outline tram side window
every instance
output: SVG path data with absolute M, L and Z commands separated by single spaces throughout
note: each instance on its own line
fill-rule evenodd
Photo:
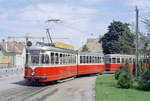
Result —
M 54 64 L 54 53 L 51 53 L 51 64 Z
M 89 63 L 86 61 L 88 61 L 87 56 L 85 56 L 85 63 Z
M 101 63 L 101 57 L 99 57 L 99 63 Z
M 112 63 L 116 63 L 116 58 L 112 58 Z
M 89 56 L 87 56 L 87 63 L 89 63 Z
M 68 56 L 69 55 L 65 54 L 65 64 L 68 64 Z
M 82 65 L 83 61 L 82 60 L 82 56 L 80 56 L 80 62 Z
M 88 63 L 90 63 L 90 56 L 88 56 Z
M 132 58 L 129 58 L 129 63 L 132 63 Z
M 84 55 L 83 57 L 83 63 L 87 63 L 85 61 L 86 57 Z
M 60 54 L 60 64 L 63 64 L 63 56 L 64 55 Z
M 48 54 L 42 54 L 41 59 L 41 63 L 44 64 L 49 64 L 49 58 Z
M 63 54 L 63 64 L 65 64 L 65 54 Z
M 97 61 L 95 56 L 94 59 L 95 60 L 94 63 L 98 62 Z
M 95 60 L 93 55 L 92 59 L 92 63 L 94 63 L 94 59 Z
M 55 64 L 58 64 L 59 62 L 59 60 L 58 53 L 55 53 Z
M 120 58 L 117 58 L 117 63 L 120 63 Z
M 125 59 L 123 57 L 122 59 L 122 63 L 125 63 Z
M 39 64 L 39 56 L 38 55 L 34 55 L 32 56 L 31 57 L 31 62 L 34 64 Z
M 97 58 L 97 62 L 95 63 L 99 63 L 99 57 L 95 57 Z
M 70 65 L 71 61 L 71 55 L 68 55 L 68 62 Z
M 76 63 L 76 56 L 74 54 L 74 63 Z

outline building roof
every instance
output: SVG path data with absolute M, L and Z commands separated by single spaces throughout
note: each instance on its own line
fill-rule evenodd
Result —
M 7 52 L 13 52 L 18 53 L 22 53 L 25 47 L 25 45 L 20 43 L 12 42 L 0 42 L 0 47 L 1 45 L 3 49 Z

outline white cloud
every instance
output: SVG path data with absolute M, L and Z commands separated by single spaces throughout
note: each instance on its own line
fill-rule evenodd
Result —
M 89 4 L 91 4 L 100 3 L 104 1 L 105 0 L 82 0 Z
M 130 6 L 137 6 L 142 9 L 147 10 L 149 10 L 150 6 L 150 0 L 127 0 L 126 4 Z
M 96 32 L 102 30 L 97 30 L 99 29 L 93 26 L 97 26 L 96 25 L 102 29 L 104 33 L 105 27 L 104 29 L 104 24 L 100 23 L 95 25 L 95 23 L 98 23 L 92 21 L 94 17 L 94 15 L 99 11 L 96 9 L 88 8 L 75 5 L 70 5 L 61 3 L 40 3 L 36 5 L 31 5 L 25 6 L 25 8 L 18 9 L 16 12 L 12 12 L 14 13 L 13 16 L 14 19 L 9 20 L 9 19 L 5 17 L 8 14 L 0 16 L 6 19 L 0 22 L 4 25 L 8 25 L 6 26 L 1 26 L 0 29 L 7 30 L 8 30 L 9 33 L 18 33 L 13 35 L 20 35 L 19 33 L 23 33 L 22 35 L 27 32 L 30 33 L 32 33 L 33 36 L 44 36 L 46 35 L 44 30 L 45 28 L 45 21 L 48 19 L 53 18 L 57 18 L 63 20 L 59 23 L 53 24 L 52 23 L 50 27 L 52 27 L 55 34 L 55 35 L 52 33 L 54 37 L 67 37 L 71 39 L 67 40 L 59 40 L 57 41 L 62 41 L 66 43 L 74 45 L 76 48 L 77 50 L 80 46 L 81 48 L 82 42 L 86 42 L 86 38 L 88 38 L 90 33 L 94 33 L 92 31 Z M 94 0 L 95 2 L 99 2 L 103 0 Z M 14 34 L 9 34 L 12 35 Z M 9 26 L 9 30 L 8 28 Z

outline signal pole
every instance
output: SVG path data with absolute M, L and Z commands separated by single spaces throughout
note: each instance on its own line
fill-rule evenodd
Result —
M 136 5 L 136 11 L 135 9 L 136 13 L 136 66 L 135 71 L 136 69 L 135 73 L 136 71 L 136 79 L 138 79 L 138 54 L 139 56 L 138 51 L 138 23 L 139 11 Z

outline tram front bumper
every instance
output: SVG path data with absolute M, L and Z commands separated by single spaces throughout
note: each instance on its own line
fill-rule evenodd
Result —
M 33 80 L 46 79 L 49 77 L 40 77 L 28 76 L 24 76 L 25 79 Z

